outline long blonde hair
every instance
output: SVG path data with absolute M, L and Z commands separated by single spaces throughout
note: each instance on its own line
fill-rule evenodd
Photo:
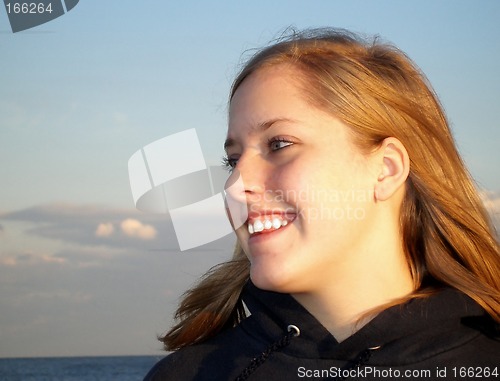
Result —
M 496 321 L 500 321 L 500 257 L 496 233 L 471 178 L 458 153 L 442 108 L 427 79 L 405 54 L 393 46 L 376 40 L 368 42 L 345 30 L 316 29 L 294 34 L 260 51 L 249 60 L 233 83 L 230 100 L 244 80 L 255 71 L 271 66 L 285 64 L 294 66 L 301 74 L 301 83 L 307 100 L 311 105 L 334 115 L 350 127 L 357 145 L 366 152 L 373 150 L 387 137 L 396 137 L 406 148 L 410 158 L 410 171 L 400 217 L 401 234 L 407 259 L 413 278 L 415 291 L 410 297 L 422 297 L 445 285 L 458 289 L 479 303 Z M 226 327 L 236 325 L 244 315 L 240 294 L 249 276 L 249 261 L 237 244 L 233 260 L 215 267 L 192 289 L 187 292 L 176 313 L 178 323 L 161 338 L 168 351 L 205 340 Z

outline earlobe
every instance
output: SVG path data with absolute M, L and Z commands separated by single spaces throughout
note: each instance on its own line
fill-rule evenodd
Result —
M 378 150 L 381 155 L 377 155 L 381 160 L 382 164 L 380 172 L 377 178 L 374 190 L 374 196 L 376 201 L 385 201 L 391 198 L 404 184 L 409 174 L 410 164 L 409 157 L 405 147 L 398 139 L 391 137 L 385 139 Z

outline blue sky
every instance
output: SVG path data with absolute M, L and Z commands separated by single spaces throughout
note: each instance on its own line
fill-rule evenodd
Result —
M 179 294 L 210 266 L 229 257 L 233 240 L 230 236 L 198 249 L 179 253 L 169 217 L 143 214 L 135 210 L 128 182 L 127 161 L 136 150 L 164 136 L 190 128 L 196 128 L 208 164 L 219 164 L 225 134 L 227 93 L 245 51 L 265 45 L 291 24 L 297 28 L 331 26 L 346 28 L 392 41 L 411 56 L 428 76 L 447 111 L 460 151 L 480 187 L 490 196 L 489 207 L 498 211 L 500 196 L 499 144 L 500 140 L 500 22 L 500 1 L 403 1 L 255 1 L 242 4 L 228 1 L 110 1 L 84 0 L 65 15 L 49 23 L 13 35 L 4 8 L 0 9 L 0 296 L 0 357 L 159 353 L 155 336 L 168 328 Z M 108 235 L 96 234 L 107 225 L 113 228 Z M 132 221 L 140 228 L 131 231 Z

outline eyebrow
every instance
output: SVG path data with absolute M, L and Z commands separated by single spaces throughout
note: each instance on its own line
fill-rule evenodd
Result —
M 293 122 L 293 120 L 286 118 L 275 118 L 263 122 L 252 128 L 252 133 L 261 132 L 268 129 L 269 128 L 276 123 L 281 122 Z M 224 143 L 224 150 L 226 150 L 236 144 L 235 140 L 231 138 L 227 138 Z

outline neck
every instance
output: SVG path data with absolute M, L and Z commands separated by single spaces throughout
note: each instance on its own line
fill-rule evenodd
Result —
M 294 298 L 306 308 L 339 342 L 344 340 L 361 328 L 380 312 L 380 308 L 398 299 L 403 298 L 412 292 L 414 287 L 412 277 L 402 249 L 398 241 L 390 242 L 379 242 L 377 244 L 368 246 L 364 255 L 352 255 L 347 262 L 338 265 L 326 284 L 322 284 L 307 292 L 293 294 Z

